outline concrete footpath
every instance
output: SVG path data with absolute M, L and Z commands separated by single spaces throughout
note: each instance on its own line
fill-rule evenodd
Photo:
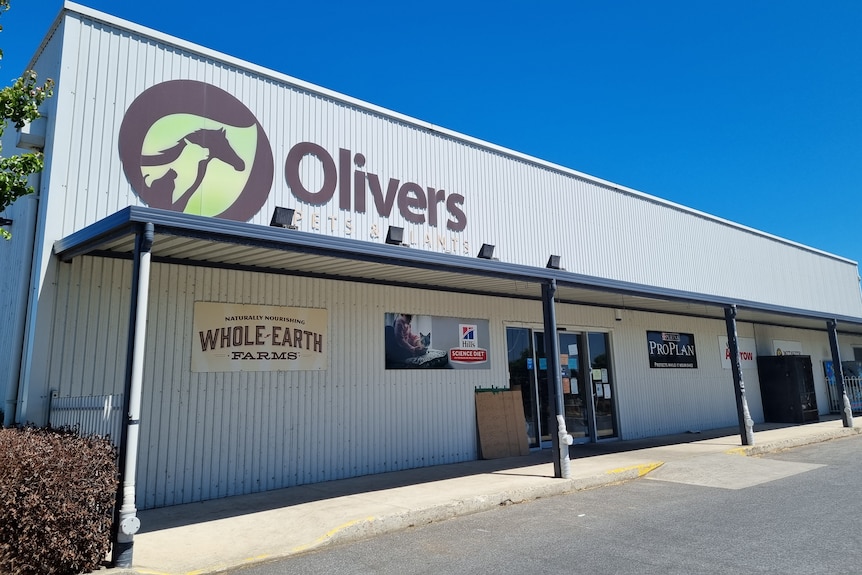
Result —
M 550 449 L 520 457 L 476 461 L 381 474 L 139 512 L 142 529 L 135 539 L 132 569 L 103 569 L 105 575 L 185 575 L 215 573 L 247 564 L 303 553 L 331 543 L 355 540 L 510 504 L 602 486 L 641 477 L 668 462 L 714 454 L 755 455 L 862 433 L 862 418 L 856 418 L 854 428 L 844 428 L 839 418 L 806 425 L 761 424 L 755 427 L 755 446 L 742 447 L 737 427 L 632 441 L 614 441 L 570 447 L 572 479 L 554 479 Z

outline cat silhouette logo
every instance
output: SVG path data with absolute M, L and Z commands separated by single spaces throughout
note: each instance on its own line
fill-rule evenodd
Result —
M 274 167 L 271 147 L 262 127 L 250 110 L 232 95 L 212 85 L 190 80 L 176 80 L 158 84 L 146 90 L 135 99 L 126 112 L 119 133 L 119 153 L 125 174 L 137 195 L 149 206 L 192 214 L 244 221 L 251 219 L 265 203 L 273 183 Z

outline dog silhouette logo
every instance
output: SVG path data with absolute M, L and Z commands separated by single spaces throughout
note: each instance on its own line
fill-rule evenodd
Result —
M 192 214 L 244 221 L 251 219 L 264 204 L 271 190 L 274 172 L 272 151 L 264 130 L 250 110 L 231 94 L 212 85 L 192 80 L 176 80 L 158 84 L 142 92 L 128 108 L 122 122 L 119 135 L 119 153 L 125 174 L 136 194 L 149 206 Z

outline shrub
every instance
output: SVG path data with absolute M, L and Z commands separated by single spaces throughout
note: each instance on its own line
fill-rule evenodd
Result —
M 7 575 L 69 575 L 92 571 L 100 566 L 110 548 L 112 512 L 118 481 L 115 449 L 107 439 L 93 436 L 81 437 L 69 430 L 51 430 L 26 427 L 0 429 L 0 573 Z

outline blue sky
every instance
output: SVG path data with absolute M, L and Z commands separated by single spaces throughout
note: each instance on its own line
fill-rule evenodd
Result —
M 351 96 L 503 146 L 847 258 L 862 261 L 862 4 L 857 0 L 725 0 L 718 2 L 682 0 L 570 0 L 529 2 L 480 2 L 441 0 L 430 3 L 375 1 L 274 2 L 261 0 L 222 2 L 84 0 L 82 4 Z M 12 0 L 12 9 L 2 16 L 0 81 L 7 82 L 23 70 L 63 3 L 58 0 Z

